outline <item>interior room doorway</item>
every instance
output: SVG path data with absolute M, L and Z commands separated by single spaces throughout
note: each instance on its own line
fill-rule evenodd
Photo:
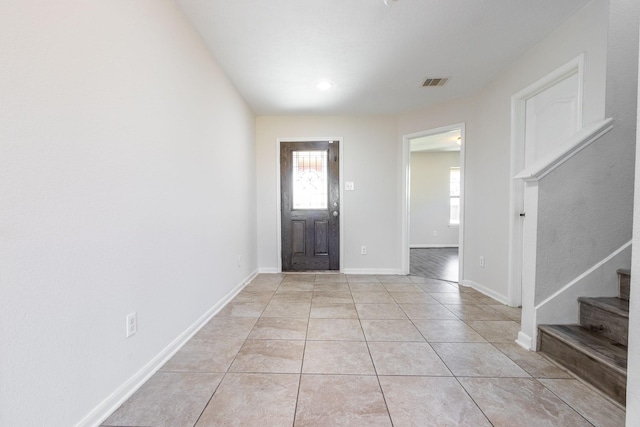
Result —
M 406 184 L 405 222 L 403 248 L 403 272 L 410 274 L 455 282 L 459 282 L 462 278 L 463 212 L 464 198 L 463 186 L 464 166 L 463 158 L 464 124 L 457 124 L 404 136 Z

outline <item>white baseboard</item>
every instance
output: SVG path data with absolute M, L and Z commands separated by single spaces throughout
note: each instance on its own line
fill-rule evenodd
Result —
M 505 305 L 508 305 L 508 298 L 476 282 L 469 280 L 462 280 L 459 285 L 470 287 L 488 296 Z
M 410 244 L 410 248 L 412 249 L 425 248 L 459 248 L 459 244 Z
M 363 275 L 402 275 L 402 269 L 387 269 L 365 268 L 345 268 L 340 272 L 344 274 Z M 266 267 L 261 267 L 258 271 L 263 274 L 276 274 L 280 272 L 276 269 L 278 268 Z M 329 272 L 332 273 L 337 273 L 335 272 Z
M 520 331 L 517 338 L 515 342 L 523 348 L 527 350 L 534 351 L 535 351 L 535 349 L 532 345 L 533 340 L 532 339 L 532 338 L 527 335 L 521 331 Z
M 238 286 L 243 285 L 234 295 L 234 296 L 245 286 L 249 283 L 259 274 L 259 270 L 257 269 L 251 273 L 238 285 L 234 288 L 235 290 Z M 230 294 L 227 294 L 226 298 Z
M 378 269 L 366 268 L 362 269 L 354 268 L 347 268 L 343 269 L 343 274 L 362 275 L 402 275 L 402 269 Z
M 259 273 L 256 269 L 237 285 L 219 301 L 202 315 L 199 319 L 190 326 L 137 372 L 103 401 L 81 420 L 76 425 L 76 427 L 90 427 L 98 426 L 102 423 L 133 394 L 175 354 L 216 314 L 229 302 Z

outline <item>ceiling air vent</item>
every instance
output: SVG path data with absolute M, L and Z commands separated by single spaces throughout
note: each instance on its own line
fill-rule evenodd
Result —
M 445 85 L 449 80 L 449 77 L 440 77 L 438 78 L 428 78 L 423 82 L 422 86 L 425 87 L 441 87 Z

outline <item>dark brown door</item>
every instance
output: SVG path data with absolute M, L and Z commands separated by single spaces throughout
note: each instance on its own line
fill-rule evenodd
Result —
M 281 185 L 282 271 L 339 270 L 339 219 L 340 211 L 339 188 L 339 152 L 338 141 L 315 141 L 311 142 L 281 142 Z

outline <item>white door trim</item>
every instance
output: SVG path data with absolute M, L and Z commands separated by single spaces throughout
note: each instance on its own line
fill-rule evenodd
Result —
M 509 224 L 510 241 L 509 246 L 509 267 L 508 306 L 521 306 L 523 302 L 523 271 L 535 272 L 535 250 L 528 250 L 526 256 L 523 252 L 523 220 L 519 213 L 524 212 L 524 198 L 525 186 L 523 180 L 514 178 L 525 168 L 525 127 L 526 101 L 531 98 L 573 75 L 578 74 L 578 94 L 577 131 L 582 128 L 583 89 L 584 75 L 584 53 L 512 96 L 511 97 L 511 174 Z M 533 210 L 537 213 L 537 197 L 528 197 L 527 217 L 527 227 L 532 236 L 537 232 L 537 222 Z M 533 265 L 522 265 L 524 263 Z
M 415 138 L 433 135 L 449 131 L 460 130 L 461 135 L 460 158 L 460 171 L 461 177 L 460 200 L 459 250 L 459 275 L 458 279 L 461 284 L 463 280 L 464 229 L 465 171 L 465 123 L 464 122 L 404 135 L 403 134 L 402 149 L 402 166 L 401 170 L 402 192 L 401 194 L 402 198 L 401 204 L 402 210 L 401 216 L 402 220 L 401 235 L 401 251 L 402 273 L 407 276 L 410 272 L 410 179 L 411 174 L 410 165 L 410 140 Z
M 321 141 L 339 141 L 339 198 L 340 198 L 339 223 L 340 272 L 344 271 L 344 241 L 343 237 L 344 225 L 344 214 L 343 181 L 344 173 L 343 169 L 344 161 L 343 155 L 344 151 L 343 137 L 292 137 L 290 138 L 277 138 L 275 143 L 276 155 L 276 202 L 277 234 L 276 238 L 277 244 L 277 273 L 282 273 L 282 248 L 281 237 L 282 233 L 281 212 L 281 161 L 280 150 L 282 142 L 289 142 L 293 141 L 298 142 Z

